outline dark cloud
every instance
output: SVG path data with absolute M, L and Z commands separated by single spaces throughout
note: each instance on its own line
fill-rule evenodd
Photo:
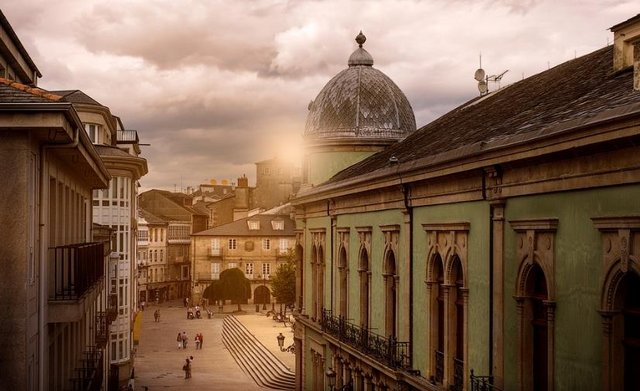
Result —
M 501 0 L 357 1 L 330 0 L 318 1 L 273 0 L 228 1 L 168 0 L 127 1 L 67 0 L 6 0 L 2 9 L 44 76 L 39 85 L 50 89 L 81 89 L 120 116 L 126 127 L 138 130 L 141 141 L 152 145 L 143 147 L 143 156 L 148 159 L 150 173 L 141 180 L 143 188 L 179 188 L 197 184 L 212 178 L 235 180 L 244 173 L 254 181 L 256 161 L 271 158 L 299 142 L 305 124 L 307 106 L 329 79 L 347 66 L 347 59 L 356 46 L 354 39 L 361 28 L 367 37 L 365 48 L 372 54 L 376 67 L 395 81 L 411 102 L 419 127 L 478 95 L 474 74 L 482 51 L 483 66 L 490 75 L 509 69 L 502 82 L 503 87 L 554 65 L 602 47 L 610 35 L 605 29 L 638 13 L 634 2 L 613 0 Z

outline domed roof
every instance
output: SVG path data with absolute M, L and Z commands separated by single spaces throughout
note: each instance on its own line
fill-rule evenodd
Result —
M 361 33 L 355 38 L 359 46 L 350 56 L 347 69 L 343 70 L 330 80 L 310 104 L 305 131 L 305 139 L 358 139 L 395 141 L 405 137 L 416 129 L 415 117 L 409 101 L 397 85 L 383 73 L 373 67 L 373 57 L 361 46 L 367 38 Z

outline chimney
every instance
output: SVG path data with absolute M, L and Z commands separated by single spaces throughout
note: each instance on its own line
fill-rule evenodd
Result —
M 243 173 L 243 176 L 238 178 L 237 187 L 248 187 L 248 179 Z
M 613 63 L 613 70 L 618 71 L 633 66 L 634 86 L 634 90 L 640 90 L 640 14 L 633 17 L 610 28 L 614 34 Z

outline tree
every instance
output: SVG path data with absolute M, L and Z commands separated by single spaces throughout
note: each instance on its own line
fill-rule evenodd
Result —
M 296 267 L 295 260 L 295 256 L 290 249 L 287 258 L 287 262 L 279 266 L 275 273 L 270 280 L 273 295 L 278 303 L 282 303 L 286 305 L 292 305 L 295 301 Z
M 238 306 L 238 311 L 241 310 L 240 304 L 248 302 L 247 301 L 251 296 L 250 280 L 246 278 L 241 270 L 236 268 L 224 270 L 220 275 L 220 279 L 214 284 L 212 284 L 214 293 L 219 293 L 221 300 L 230 300 Z

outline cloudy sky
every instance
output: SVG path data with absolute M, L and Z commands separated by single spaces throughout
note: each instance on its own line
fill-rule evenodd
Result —
M 170 190 L 203 183 L 212 178 L 234 180 L 244 174 L 255 184 L 255 162 L 278 156 L 297 156 L 309 103 L 331 77 L 346 67 L 348 57 L 357 46 L 354 39 L 360 29 L 368 38 L 364 46 L 374 58 L 375 67 L 390 76 L 406 94 L 414 109 L 418 128 L 479 93 L 473 77 L 482 52 L 482 66 L 490 75 L 509 70 L 502 80 L 503 86 L 604 46 L 613 41 L 608 28 L 639 13 L 634 0 L 411 0 L 350 1 L 220 0 L 2 0 L 2 10 L 44 76 L 38 86 L 47 89 L 80 89 L 110 109 L 130 129 L 137 129 L 142 142 L 152 144 L 142 148 L 151 172 L 141 180 L 143 190 L 155 187 Z

